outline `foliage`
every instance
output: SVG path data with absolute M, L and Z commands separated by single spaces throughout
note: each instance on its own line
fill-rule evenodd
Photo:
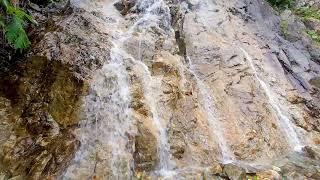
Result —
M 0 15 L 0 28 L 4 28 L 5 26 L 5 22 L 1 14 Z
M 5 32 L 6 38 L 10 44 L 12 44 L 15 49 L 25 49 L 29 47 L 31 43 L 30 42 L 25 31 L 24 31 L 23 27 L 24 21 L 19 18 L 15 16 L 13 16 L 13 17 L 10 24 L 8 24 L 5 28 L 6 34 Z
M 294 2 L 294 0 L 268 0 L 269 3 L 273 6 L 280 9 L 284 9 L 292 7 L 292 6 Z
M 307 30 L 306 32 L 311 39 L 319 45 L 320 45 L 320 33 L 314 30 Z
M 305 6 L 307 7 L 302 7 L 295 9 L 294 8 L 294 13 L 298 16 L 304 21 L 306 22 L 311 21 L 320 21 L 320 10 L 316 8 L 312 7 L 311 7 Z M 305 32 L 310 38 L 312 40 L 317 44 L 320 45 L 320 32 L 312 29 L 307 29 Z
M 24 49 L 28 48 L 31 44 L 25 31 L 25 27 L 28 21 L 29 22 L 36 24 L 36 22 L 31 16 L 26 13 L 21 9 L 17 7 L 15 7 L 7 0 L 0 0 L 0 7 L 4 10 L 5 14 L 5 16 L 0 16 L 0 26 L 3 30 L 5 35 L 5 37 L 8 42 L 14 49 L 18 49 L 21 51 Z
M 320 20 L 320 10 L 315 8 L 309 7 L 302 7 L 300 8 L 299 8 L 295 10 L 295 14 L 296 14 L 301 17 L 305 20 Z

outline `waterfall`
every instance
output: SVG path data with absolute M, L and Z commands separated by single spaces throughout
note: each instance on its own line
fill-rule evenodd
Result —
M 139 40 L 138 51 L 138 56 L 139 60 L 135 60 L 134 58 L 131 58 L 135 64 L 140 66 L 144 72 L 143 78 L 144 96 L 152 114 L 153 123 L 157 129 L 159 134 L 158 139 L 158 150 L 159 162 L 157 172 L 159 175 L 166 176 L 171 174 L 170 169 L 172 169 L 173 163 L 171 160 L 171 155 L 169 151 L 170 149 L 167 136 L 166 127 L 162 122 L 157 111 L 157 104 L 156 100 L 157 92 L 156 94 L 158 88 L 153 88 L 153 78 L 150 71 L 146 64 L 145 65 L 142 58 L 141 45 L 141 35 L 145 34 L 147 28 L 154 27 L 163 34 L 166 34 L 166 31 L 170 30 L 169 25 L 170 27 L 170 10 L 162 0 L 154 1 L 146 0 L 142 0 L 137 2 L 136 8 L 141 10 L 145 14 L 130 28 L 129 32 L 133 32 L 137 27 L 137 29 L 142 28 Z
M 254 77 L 257 79 L 265 93 L 268 99 L 268 100 L 274 111 L 277 116 L 278 122 L 281 128 L 284 132 L 286 135 L 289 142 L 289 144 L 294 150 L 299 151 L 302 147 L 299 139 L 297 133 L 296 133 L 292 124 L 290 120 L 282 111 L 279 104 L 277 99 L 273 94 L 267 84 L 259 77 L 252 59 L 251 57 L 244 49 L 240 48 L 243 53 L 248 61 L 251 69 L 252 69 L 254 73 Z
M 160 175 L 166 176 L 171 174 L 170 170 L 174 164 L 170 161 L 171 155 L 169 151 L 169 145 L 165 126 L 163 124 L 159 116 L 159 114 L 157 110 L 157 102 L 155 101 L 157 96 L 158 96 L 157 90 L 159 89 L 154 81 L 150 71 L 148 67 L 141 61 L 136 60 L 126 52 L 122 50 L 121 49 L 121 54 L 125 54 L 128 58 L 129 57 L 132 62 L 137 65 L 142 69 L 143 73 L 142 83 L 143 85 L 143 91 L 144 89 L 143 95 L 146 101 L 146 102 L 150 109 L 154 126 L 157 128 L 158 134 L 158 145 L 157 149 L 158 149 L 159 162 L 157 170 L 157 173 Z
M 65 176 L 66 178 L 76 179 L 83 176 L 92 176 L 96 173 L 97 167 L 101 164 L 103 171 L 111 173 L 112 174 L 106 174 L 106 178 L 124 178 L 132 176 L 129 165 L 130 163 L 125 160 L 130 155 L 125 148 L 128 138 L 126 135 L 132 128 L 132 121 L 130 118 L 130 96 L 128 76 L 122 61 L 123 58 L 117 46 L 111 49 L 111 61 L 103 66 L 98 72 L 94 78 L 90 90 L 90 94 L 84 100 L 84 118 L 81 122 L 81 130 L 76 134 L 81 141 L 81 147 L 77 154 L 75 159 L 76 163 L 69 168 Z M 108 161 L 100 160 L 100 158 L 108 158 Z
M 235 159 L 234 155 L 230 149 L 225 138 L 224 137 L 223 127 L 222 125 L 216 116 L 216 109 L 214 104 L 215 100 L 213 96 L 211 94 L 208 88 L 204 83 L 203 81 L 199 79 L 197 75 L 194 71 L 194 67 L 189 57 L 187 57 L 189 65 L 188 71 L 194 76 L 196 83 L 198 87 L 201 98 L 200 101 L 204 109 L 205 114 L 206 112 L 206 117 L 209 124 L 211 135 L 218 144 L 219 147 L 221 152 L 221 161 L 224 163 L 228 163 L 234 161 L 235 161 Z
M 145 33 L 147 28 L 155 27 L 164 34 L 167 31 L 170 24 L 170 13 L 169 9 L 162 0 L 156 1 L 143 0 L 138 1 L 135 8 L 140 9 L 141 14 L 139 18 L 135 21 L 133 25 L 128 27 L 126 32 L 116 31 L 111 41 L 113 44 L 110 55 L 111 61 L 105 64 L 99 72 L 94 78 L 91 89 L 90 95 L 85 98 L 85 108 L 83 124 L 78 136 L 81 141 L 81 149 L 78 151 L 75 164 L 71 165 L 65 176 L 72 179 L 79 178 L 84 171 L 90 171 L 83 176 L 94 175 L 97 168 L 97 163 L 99 158 L 107 158 L 111 162 L 105 162 L 102 171 L 111 171 L 111 176 L 109 173 L 108 178 L 115 178 L 126 179 L 133 176 L 131 173 L 131 162 L 124 160 L 131 155 L 126 148 L 126 143 L 129 141 L 126 133 L 132 131 L 132 127 L 133 121 L 130 116 L 131 111 L 129 107 L 130 101 L 130 86 L 126 69 L 128 63 L 135 64 L 143 69 L 142 82 L 144 89 L 144 96 L 152 114 L 153 123 L 158 132 L 158 153 L 159 159 L 157 173 L 164 176 L 168 175 L 173 164 L 170 159 L 169 146 L 165 126 L 162 122 L 157 111 L 157 103 L 155 98 L 156 94 L 151 83 L 153 78 L 146 64 L 141 59 L 137 60 L 125 50 L 124 46 L 126 42 L 137 33 Z M 141 42 L 139 42 L 138 56 L 141 58 Z
M 170 169 L 172 169 L 173 163 L 170 159 L 171 158 L 170 149 L 168 142 L 168 140 L 165 126 L 162 124 L 161 120 L 157 111 L 157 105 L 155 100 L 157 96 L 157 88 L 153 88 L 152 85 L 153 80 L 150 71 L 149 71 L 147 66 L 140 61 L 135 62 L 141 65 L 144 69 L 145 73 L 143 82 L 144 88 L 144 96 L 146 100 L 148 105 L 150 106 L 150 110 L 153 116 L 152 118 L 155 126 L 157 127 L 159 135 L 158 140 L 158 154 L 159 158 L 158 173 L 161 175 L 166 176 L 171 174 Z

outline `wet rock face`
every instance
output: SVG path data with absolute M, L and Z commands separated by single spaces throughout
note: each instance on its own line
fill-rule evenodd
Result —
M 38 120 L 54 119 L 62 126 L 72 125 L 76 123 L 80 100 L 81 95 L 85 92 L 85 82 L 76 78 L 69 69 L 70 67 L 64 65 L 56 61 L 50 62 L 45 57 L 37 56 L 32 56 L 27 61 L 27 62 L 21 65 L 18 70 L 14 71 L 2 80 L 3 87 L 2 92 L 12 101 L 15 106 L 22 111 L 22 117 L 28 119 L 25 123 L 33 123 L 30 121 L 41 122 Z M 50 114 L 43 113 L 44 110 Z M 36 129 L 33 133 L 37 133 Z
M 228 177 L 232 180 L 243 179 L 245 179 L 246 175 L 246 174 L 245 170 L 240 167 L 237 166 L 232 164 L 226 164 L 225 166 L 224 164 L 223 171 L 226 175 Z
M 31 57 L 17 69 L 6 75 L 1 81 L 1 91 L 11 102 L 12 109 L 10 113 L 15 114 L 14 118 L 7 122 L 12 126 L 10 138 L 0 147 L 4 150 L 2 153 L 3 157 L 2 162 L 8 171 L 10 176 L 22 175 L 28 178 L 40 179 L 47 177 L 56 177 L 60 175 L 73 158 L 76 151 L 80 144 L 70 132 L 64 128 L 70 125 L 76 124 L 78 116 L 78 105 L 80 102 L 80 97 L 85 89 L 84 82 L 75 78 L 70 72 L 67 67 L 56 61 L 50 63 L 45 57 Z M 71 87 L 66 89 L 62 87 Z M 68 81 L 68 84 L 63 84 Z
M 165 1 L 145 15 L 146 7 L 150 8 L 153 1 L 124 1 L 113 4 L 109 1 L 102 5 L 104 11 L 98 12 L 101 6 L 86 7 L 91 10 L 75 9 L 65 14 L 53 16 L 51 23 L 42 34 L 42 40 L 38 41 L 27 59 L 0 80 L 0 116 L 6 123 L 0 125 L 1 167 L 5 167 L 8 176 L 35 179 L 59 178 L 65 176 L 72 179 L 91 178 L 111 179 L 120 177 L 126 179 L 136 173 L 140 176 L 158 176 L 155 172 L 163 160 L 159 155 L 161 138 L 166 135 L 169 154 L 167 158 L 174 166 L 163 170 L 174 171 L 171 179 L 192 179 L 196 178 L 219 179 L 238 179 L 253 178 L 281 179 L 281 176 L 293 179 L 306 178 L 319 179 L 319 152 L 314 146 L 320 145 L 319 122 L 319 77 L 320 67 L 316 56 L 319 49 L 315 48 L 297 32 L 305 25 L 288 13 L 278 18 L 268 4 L 258 0 L 220 1 Z M 312 146 L 303 148 L 301 153 L 290 153 L 293 148 L 282 124 L 283 116 L 287 118 L 303 142 Z M 291 23 L 288 41 L 281 37 L 279 27 L 280 18 L 286 18 Z M 77 163 L 73 163 L 75 154 L 80 148 L 88 150 L 88 154 L 77 156 Z M 229 149 L 233 163 L 217 163 L 227 160 L 224 155 Z M 116 39 L 125 34 L 125 38 L 119 43 Z M 244 162 L 263 164 L 255 166 Z M 128 85 L 121 82 L 128 80 Z M 70 172 L 64 173 L 71 166 Z M 142 17 L 143 21 L 135 22 Z M 128 31 L 132 34 L 121 33 Z
M 19 175 L 29 179 L 41 179 L 50 177 L 54 178 L 59 177 L 72 160 L 75 152 L 78 148 L 80 144 L 72 135 L 65 134 L 61 134 L 54 138 L 43 137 L 22 137 L 10 136 L 9 140 L 2 146 L 3 150 L 3 163 L 10 176 L 17 176 Z
M 93 15 L 80 10 L 77 12 L 66 15 L 53 15 L 51 23 L 56 27 L 65 27 L 65 29 L 59 28 L 44 27 L 45 30 L 39 34 L 44 38 L 36 43 L 32 51 L 25 60 L 15 65 L 5 74 L 1 73 L 0 87 L 1 105 L 1 115 L 5 116 L 5 121 L 1 128 L 8 127 L 1 139 L 1 164 L 8 177 L 21 177 L 24 179 L 38 179 L 57 178 L 61 176 L 72 161 L 80 145 L 80 141 L 73 135 L 73 130 L 78 124 L 81 112 L 82 98 L 87 92 L 88 87 L 87 80 L 90 76 L 92 71 L 100 67 L 102 62 L 107 61 L 108 43 L 105 42 L 107 33 L 98 31 L 101 35 L 98 40 L 93 38 L 88 35 L 90 33 L 96 33 L 96 27 L 92 25 L 92 21 L 87 19 L 96 17 Z M 97 45 L 102 41 L 102 45 Z
M 154 135 L 147 129 L 142 125 L 138 125 L 138 135 L 135 136 L 135 151 L 134 153 L 135 171 L 140 172 L 149 172 L 155 169 L 156 166 L 159 159 L 158 158 L 157 153 L 158 155 L 157 146 L 157 141 Z

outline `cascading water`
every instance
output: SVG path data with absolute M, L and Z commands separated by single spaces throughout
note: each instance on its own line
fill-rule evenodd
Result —
M 265 93 L 268 99 L 270 104 L 275 112 L 278 118 L 278 122 L 280 126 L 285 133 L 289 142 L 290 146 L 295 150 L 298 151 L 302 148 L 301 143 L 298 137 L 298 135 L 295 131 L 293 126 L 290 120 L 282 111 L 280 107 L 277 99 L 273 94 L 266 83 L 259 77 L 252 59 L 251 57 L 244 49 L 240 48 L 243 53 L 248 61 L 251 69 L 253 70 L 255 78 L 257 79 Z
M 169 147 L 167 135 L 166 130 L 162 124 L 161 120 L 157 111 L 157 106 L 155 100 L 157 96 L 157 87 L 153 87 L 152 84 L 156 84 L 158 83 L 153 83 L 153 79 L 149 70 L 147 66 L 141 62 L 139 60 L 138 64 L 141 64 L 141 67 L 144 67 L 145 74 L 143 82 L 144 88 L 144 95 L 148 105 L 150 106 L 150 110 L 153 116 L 154 125 L 158 128 L 159 133 L 158 144 L 159 144 L 158 149 L 159 162 L 158 169 L 158 173 L 161 175 L 166 176 L 171 174 L 170 169 L 172 169 L 173 163 L 170 159 L 171 155 L 169 151 Z
M 144 35 L 151 27 L 155 28 L 163 34 L 166 34 L 166 32 L 170 23 L 170 13 L 169 9 L 166 5 L 162 0 L 154 1 L 143 0 L 137 2 L 136 8 L 141 10 L 143 13 L 142 17 L 132 26 L 128 32 L 132 34 L 135 30 L 140 31 L 140 38 L 139 43 L 138 56 L 139 60 L 135 60 L 134 58 L 131 58 L 135 64 L 139 65 L 143 69 L 144 73 L 143 78 L 144 96 L 152 114 L 153 123 L 157 129 L 159 134 L 158 139 L 158 151 L 159 161 L 157 173 L 165 176 L 169 173 L 172 168 L 173 164 L 170 159 L 171 158 L 165 125 L 161 120 L 157 111 L 157 102 L 155 101 L 157 94 L 157 87 L 153 88 L 153 78 L 147 66 L 143 61 L 141 51 L 141 34 Z
M 224 136 L 224 129 L 222 123 L 218 120 L 215 104 L 214 105 L 215 100 L 212 94 L 207 86 L 198 76 L 194 69 L 195 69 L 195 65 L 193 65 L 191 59 L 186 55 L 186 62 L 188 67 L 185 67 L 193 76 L 197 86 L 200 97 L 200 103 L 206 116 L 207 120 L 210 130 L 210 136 L 215 140 L 219 147 L 221 154 L 221 159 L 220 159 L 223 163 L 227 163 L 232 162 L 236 160 L 233 153 L 230 148 Z M 198 1 L 199 8 L 203 9 L 203 12 L 207 13 L 209 8 L 210 9 L 212 5 L 210 1 Z M 187 12 L 187 4 L 182 3 L 179 7 L 180 12 Z M 196 19 L 205 25 L 205 20 L 201 16 L 207 14 L 203 14 Z
M 77 134 L 81 142 L 81 147 L 75 159 L 76 163 L 70 167 L 65 176 L 67 180 L 69 178 L 74 179 L 83 177 L 93 176 L 98 171 L 105 171 L 105 178 L 123 178 L 132 176 L 129 165 L 131 163 L 125 161 L 130 154 L 127 151 L 125 147 L 128 140 L 126 133 L 132 129 L 132 122 L 130 118 L 130 111 L 129 107 L 130 101 L 130 95 L 128 77 L 122 60 L 123 58 L 116 46 L 111 51 L 111 62 L 104 65 L 94 78 L 91 89 L 90 95 L 84 99 L 85 105 L 85 116 L 82 122 L 82 127 Z M 104 160 L 100 158 L 108 158 L 108 162 Z M 101 167 L 97 169 L 100 165 L 106 167 Z
M 166 129 L 157 112 L 157 103 L 155 100 L 156 92 L 153 87 L 151 74 L 146 64 L 143 63 L 142 59 L 136 60 L 128 53 L 124 49 L 124 45 L 128 39 L 132 37 L 137 33 L 146 33 L 149 28 L 156 28 L 163 33 L 168 30 L 170 19 L 170 14 L 169 9 L 162 0 L 158 1 L 142 0 L 137 2 L 136 8 L 140 9 L 141 15 L 132 26 L 128 27 L 128 31 L 122 32 L 116 31 L 114 37 L 121 37 L 112 41 L 114 46 L 111 50 L 111 61 L 104 65 L 94 79 L 90 95 L 85 98 L 85 115 L 82 127 L 78 135 L 81 140 L 82 145 L 75 159 L 76 163 L 69 168 L 65 176 L 67 178 L 75 179 L 82 175 L 87 177 L 93 176 L 97 171 L 101 158 L 108 158 L 109 162 L 104 162 L 100 171 L 109 171 L 112 173 L 103 178 L 127 178 L 132 176 L 130 167 L 131 162 L 126 161 L 122 162 L 122 159 L 132 159 L 131 155 L 126 148 L 126 144 L 128 141 L 127 132 L 133 131 L 131 126 L 133 123 L 130 117 L 130 87 L 126 70 L 126 65 L 132 62 L 143 69 L 142 81 L 144 88 L 144 96 L 152 114 L 153 125 L 158 129 L 158 150 L 159 162 L 156 174 L 167 176 L 173 164 L 170 160 L 169 146 L 167 138 Z M 138 53 L 141 58 L 140 41 Z
M 79 6 L 69 7 L 68 0 L 44 7 L 37 12 L 37 5 L 32 6 L 32 15 L 50 23 L 49 29 L 41 26 L 39 37 L 35 36 L 37 42 L 24 61 L 4 66 L 5 72 L 1 72 L 0 85 L 0 129 L 5 132 L 0 132 L 0 178 L 7 179 L 121 180 L 144 179 L 234 179 L 253 178 L 279 179 L 283 177 L 290 179 L 320 179 L 319 145 L 320 141 L 319 124 L 319 76 L 320 66 L 312 57 L 317 55 L 309 41 L 291 43 L 280 37 L 275 38 L 279 32 L 276 25 L 279 20 L 269 4 L 254 0 L 186 0 L 111 0 L 107 1 L 85 0 L 71 0 L 71 4 L 80 2 Z M 283 61 L 265 66 L 254 57 L 258 57 L 264 62 L 272 57 Z M 62 12 L 52 14 L 54 18 L 45 18 L 46 10 Z M 267 77 L 265 72 L 277 74 L 276 88 L 273 77 Z M 265 30 L 265 23 L 274 27 Z M 299 81 L 303 91 L 297 89 Z M 284 66 L 287 61 L 293 66 Z M 302 150 L 296 153 L 287 150 Z M 298 21 L 289 25 L 302 24 Z M 9 47 L 3 47 L 5 53 Z M 275 54 L 269 51 L 280 52 Z
M 197 75 L 194 71 L 194 66 L 191 61 L 189 57 L 187 57 L 189 63 L 189 67 L 188 70 L 194 77 L 200 93 L 201 99 L 201 103 L 203 107 L 206 114 L 207 120 L 209 124 L 212 136 L 215 139 L 219 146 L 221 153 L 221 160 L 223 163 L 227 163 L 231 162 L 235 160 L 235 158 L 227 143 L 226 139 L 224 137 L 223 127 L 222 125 L 217 118 L 216 115 L 215 105 L 214 104 L 215 100 L 212 96 L 208 88 L 203 82 L 203 81 L 199 79 Z

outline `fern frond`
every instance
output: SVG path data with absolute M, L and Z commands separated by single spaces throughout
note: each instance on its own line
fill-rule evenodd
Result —
M 19 18 L 24 20 L 25 19 L 31 22 L 32 23 L 37 24 L 37 22 L 32 18 L 33 17 L 29 15 L 22 10 L 23 9 L 12 7 L 14 6 L 9 6 L 7 9 L 7 13 L 15 16 L 19 17 Z
M 16 49 L 23 49 L 27 48 L 31 44 L 23 27 L 24 21 L 18 17 L 17 16 L 13 16 L 12 20 L 9 25 L 5 28 L 5 34 L 6 38 L 11 45 Z
M 19 8 L 13 6 L 9 0 L 0 0 L 0 7 L 1 7 L 6 10 L 5 11 L 6 19 L 10 20 L 9 25 L 2 16 L 0 13 L 0 27 L 2 27 L 4 31 L 5 35 L 6 38 L 8 42 L 14 49 L 18 49 L 21 51 L 29 47 L 31 43 L 29 40 L 27 35 L 24 29 L 27 21 L 31 22 L 32 23 L 37 24 L 37 22 L 29 15 L 26 12 Z
M 28 48 L 31 44 L 31 43 L 28 38 L 27 33 L 26 35 L 25 31 L 21 31 L 18 37 L 15 41 L 14 45 L 15 49 L 20 49 L 20 50 Z
M 0 5 L 2 5 L 7 11 L 7 9 L 10 5 L 10 3 L 6 0 L 0 0 Z
M 5 21 L 2 15 L 0 13 L 0 28 L 4 28 L 5 26 Z

